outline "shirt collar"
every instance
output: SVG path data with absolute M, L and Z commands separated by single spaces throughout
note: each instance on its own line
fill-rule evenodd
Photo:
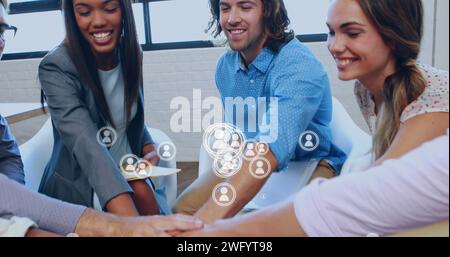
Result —
M 263 73 L 266 73 L 275 55 L 271 50 L 266 47 L 262 50 L 262 51 L 257 57 L 248 67 L 253 66 L 257 69 Z M 243 59 L 240 54 L 236 51 L 235 64 L 235 70 L 236 72 L 240 70 L 246 71 L 248 70 L 245 66 Z

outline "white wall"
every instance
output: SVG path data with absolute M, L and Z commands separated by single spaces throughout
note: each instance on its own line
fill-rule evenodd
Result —
M 186 161 L 196 160 L 202 137 L 202 133 L 173 133 L 170 128 L 170 120 L 172 115 L 179 110 L 169 110 L 170 103 L 175 97 L 182 96 L 187 97 L 192 103 L 193 97 L 193 89 L 202 89 L 202 99 L 212 96 L 218 96 L 215 86 L 214 79 L 214 72 L 217 59 L 224 53 L 225 48 L 216 48 L 214 49 L 200 49 L 169 51 L 153 52 L 146 53 L 145 66 L 146 73 L 144 79 L 146 83 L 145 93 L 146 95 L 146 119 L 151 126 L 155 126 L 163 130 L 171 137 L 178 147 L 179 160 Z M 309 44 L 310 47 L 324 64 L 332 80 L 334 95 L 338 97 L 344 104 L 354 118 L 364 128 L 365 124 L 359 111 L 356 107 L 356 102 L 353 97 L 353 88 L 350 83 L 346 83 L 338 81 L 334 62 L 331 58 L 327 51 L 324 43 L 317 44 Z M 198 109 L 192 109 L 191 116 L 195 112 L 201 111 Z M 209 110 L 207 109 L 202 111 L 202 116 Z
M 198 150 L 201 143 L 201 133 L 173 133 L 170 129 L 170 118 L 177 110 L 170 110 L 170 101 L 175 97 L 182 96 L 192 100 L 193 89 L 202 89 L 202 98 L 217 96 L 214 81 L 214 71 L 217 59 L 224 53 L 225 48 L 208 48 L 202 49 L 177 50 L 146 52 L 144 56 L 144 78 L 146 101 L 146 120 L 151 126 L 164 130 L 174 141 L 178 149 L 178 161 L 195 161 L 198 157 Z M 39 102 L 39 90 L 37 84 L 37 69 L 40 59 L 0 62 L 0 102 Z M 437 0 L 435 7 L 435 0 L 424 0 L 426 12 L 425 36 L 421 58 L 424 62 L 437 65 L 437 67 L 448 70 L 448 0 Z M 324 65 L 329 75 L 332 85 L 333 93 L 344 105 L 357 124 L 367 131 L 367 127 L 354 100 L 352 83 L 338 81 L 334 62 L 327 51 L 325 43 L 307 44 Z M 437 16 L 433 15 L 437 9 Z
M 449 70 L 449 0 L 437 0 L 435 21 L 436 23 L 435 48 L 435 66 L 445 70 Z
M 226 50 L 225 48 L 206 48 L 202 49 L 177 50 L 145 52 L 144 59 L 144 73 L 146 120 L 149 125 L 163 130 L 170 136 L 178 147 L 178 161 L 192 161 L 197 160 L 198 150 L 201 143 L 201 133 L 173 133 L 170 128 L 170 117 L 178 110 L 170 110 L 170 102 L 176 97 L 182 96 L 192 101 L 193 97 L 193 89 L 202 89 L 202 99 L 212 96 L 218 96 L 214 81 L 214 73 L 217 60 Z M 38 102 L 40 93 L 37 82 L 37 69 L 40 59 L 20 60 L 0 62 L 0 102 Z M 351 83 L 338 81 L 334 62 L 331 58 L 324 43 L 307 44 L 324 64 L 332 83 L 334 95 L 340 99 L 360 126 L 366 128 L 353 96 L 353 89 Z M 192 113 L 202 111 L 197 108 Z M 209 110 L 203 110 L 203 115 Z
M 424 6 L 424 34 L 422 44 L 422 48 L 420 56 L 420 59 L 424 62 L 429 64 L 433 64 L 434 37 L 434 29 L 435 25 L 434 21 L 435 13 L 435 0 L 423 0 Z

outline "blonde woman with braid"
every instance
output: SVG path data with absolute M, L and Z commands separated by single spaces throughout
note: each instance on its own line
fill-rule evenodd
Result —
M 329 28 L 328 48 L 336 61 L 338 67 L 340 79 L 347 81 L 356 79 L 355 93 L 360 107 L 373 135 L 373 149 L 372 153 L 374 165 L 378 165 L 389 159 L 397 159 L 426 142 L 445 134 L 449 126 L 449 117 L 448 72 L 438 70 L 429 66 L 416 63 L 420 50 L 423 31 L 423 5 L 421 0 L 334 0 L 330 6 L 327 24 Z

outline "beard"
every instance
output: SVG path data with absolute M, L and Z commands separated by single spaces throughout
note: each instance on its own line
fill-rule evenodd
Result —
M 258 48 L 262 43 L 263 45 L 267 42 L 262 42 L 264 39 L 266 35 L 264 29 L 261 29 L 261 32 L 256 36 L 251 37 L 247 39 L 243 46 L 239 47 L 233 47 L 233 45 L 229 43 L 228 44 L 233 51 L 244 52 L 249 52 L 254 50 Z

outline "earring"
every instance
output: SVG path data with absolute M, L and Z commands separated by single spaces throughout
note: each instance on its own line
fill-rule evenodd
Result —
M 122 19 L 122 25 L 121 38 L 123 38 L 125 33 L 125 23 Z

